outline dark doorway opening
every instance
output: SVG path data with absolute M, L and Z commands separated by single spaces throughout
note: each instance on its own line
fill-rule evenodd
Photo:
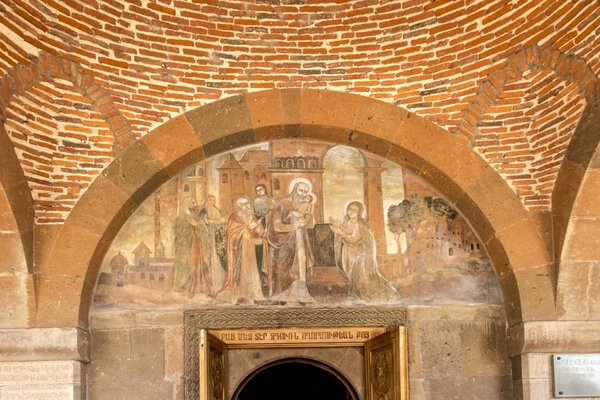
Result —
M 269 364 L 255 371 L 243 381 L 237 389 L 233 397 L 234 400 L 279 400 L 283 399 L 290 400 L 358 400 L 356 393 L 348 381 L 334 369 L 326 365 L 313 360 L 305 359 L 286 359 Z

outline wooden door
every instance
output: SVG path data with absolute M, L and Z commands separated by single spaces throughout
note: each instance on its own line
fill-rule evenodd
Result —
M 199 333 L 199 400 L 226 400 L 227 367 L 227 345 L 203 328 Z
M 407 345 L 406 330 L 404 326 L 399 328 L 389 331 L 374 338 L 365 343 L 366 400 L 408 400 L 408 384 Z

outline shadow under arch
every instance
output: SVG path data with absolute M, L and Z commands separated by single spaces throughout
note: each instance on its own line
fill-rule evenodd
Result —
M 295 138 L 319 140 L 365 150 L 406 167 L 426 180 L 461 211 L 485 246 L 495 268 L 503 291 L 509 324 L 515 325 L 522 321 L 553 319 L 555 313 L 550 258 L 535 223 L 506 183 L 480 156 L 473 152 L 466 140 L 450 133 L 431 122 L 390 104 L 349 93 L 299 89 L 283 89 L 238 95 L 205 105 L 170 120 L 124 150 L 93 183 L 73 210 L 60 231 L 48 259 L 55 269 L 68 264 L 69 281 L 46 287 L 42 284 L 38 289 L 40 302 L 45 304 L 42 324 L 87 326 L 92 295 L 103 256 L 122 225 L 139 205 L 158 187 L 188 165 L 216 154 L 246 145 L 270 140 Z M 57 289 L 61 290 L 62 301 L 57 301 L 54 294 Z
M 304 385 L 304 388 L 315 389 L 315 385 L 321 390 L 327 389 L 322 386 L 335 386 L 330 389 L 338 395 L 332 398 L 341 399 L 340 394 L 346 394 L 347 400 L 359 400 L 355 389 L 348 379 L 335 368 L 323 362 L 308 358 L 285 358 L 270 362 L 252 371 L 249 375 L 245 377 L 235 390 L 232 396 L 232 400 L 245 400 L 254 398 L 269 399 L 292 398 L 323 398 L 307 394 L 307 396 L 293 397 L 293 391 L 297 391 L 302 388 L 291 386 L 292 383 L 300 384 L 310 382 L 310 385 Z M 263 393 L 281 387 L 286 384 L 291 384 L 286 387 L 287 392 L 271 394 L 271 395 Z M 248 394 L 265 387 L 260 397 L 252 397 Z M 287 374 L 299 373 L 305 376 L 297 376 L 290 380 Z M 307 381 L 307 377 L 313 378 Z M 269 385 L 260 385 L 266 383 Z

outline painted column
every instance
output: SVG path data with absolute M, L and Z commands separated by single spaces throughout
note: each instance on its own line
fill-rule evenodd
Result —
M 364 153 L 365 167 L 358 169 L 363 173 L 364 185 L 364 200 L 366 211 L 366 218 L 373 231 L 376 240 L 378 253 L 386 253 L 385 227 L 384 218 L 383 196 L 382 189 L 382 173 L 386 170 L 382 166 L 382 160 L 378 157 L 368 155 Z

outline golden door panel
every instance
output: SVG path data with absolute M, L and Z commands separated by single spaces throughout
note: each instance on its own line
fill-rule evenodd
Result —
M 407 359 L 406 330 L 403 326 L 391 331 L 387 332 L 370 340 L 365 343 L 365 364 L 367 400 L 408 400 L 408 382 Z
M 206 330 L 202 329 L 199 336 L 199 372 L 200 376 L 199 385 L 199 395 L 200 400 L 225 400 L 227 391 L 226 387 L 228 366 L 227 363 L 227 345 Z

